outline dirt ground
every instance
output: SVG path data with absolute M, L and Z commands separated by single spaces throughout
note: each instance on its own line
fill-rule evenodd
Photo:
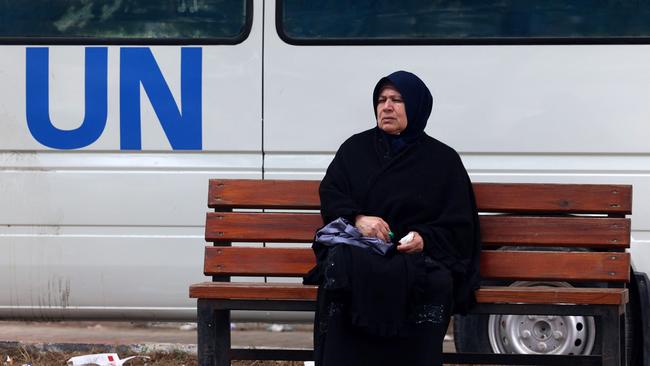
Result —
M 72 357 L 82 355 L 86 352 L 50 352 L 44 353 L 24 347 L 21 347 L 8 352 L 0 352 L 2 359 L 1 366 L 18 366 L 27 365 L 36 366 L 65 365 L 66 360 Z M 196 356 L 188 353 L 187 352 L 156 352 L 148 354 L 151 360 L 135 359 L 126 362 L 124 366 L 143 366 L 147 365 L 166 366 L 194 366 L 198 365 Z M 234 366 L 303 366 L 304 362 L 270 361 L 236 361 L 231 364 Z M 129 356 L 128 354 L 120 355 L 121 359 Z
M 137 355 L 145 355 L 151 358 L 147 361 L 136 359 L 126 362 L 124 366 L 140 366 L 144 365 L 161 366 L 197 365 L 196 348 L 196 323 L 176 323 L 88 322 L 74 321 L 58 322 L 0 321 L 0 366 L 43 366 L 66 365 L 66 361 L 72 357 L 96 353 L 117 353 L 121 359 Z M 233 346 L 237 347 L 312 348 L 312 328 L 310 324 L 235 323 L 231 333 Z M 304 362 L 270 361 L 233 361 L 232 366 L 304 366 Z M 453 340 L 448 336 L 443 347 L 447 351 L 453 351 Z
M 72 321 L 53 322 L 25 321 L 0 321 L 0 366 L 21 366 L 26 365 L 37 366 L 64 365 L 71 357 L 97 353 L 117 353 L 121 359 L 131 356 L 140 355 L 150 356 L 150 360 L 134 359 L 126 362 L 124 366 L 140 366 L 144 365 L 161 366 L 197 365 L 196 348 L 196 325 L 192 323 L 106 322 Z M 238 323 L 233 325 L 232 337 L 233 345 L 241 347 L 311 347 L 312 326 L 307 324 L 275 325 L 275 331 L 271 330 L 273 324 L 251 323 Z M 233 366 L 304 366 L 303 362 L 257 361 L 234 361 Z

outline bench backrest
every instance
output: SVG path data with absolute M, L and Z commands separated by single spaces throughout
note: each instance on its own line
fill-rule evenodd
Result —
M 632 201 L 632 187 L 624 185 L 473 183 L 480 215 L 482 241 L 484 246 L 481 256 L 481 274 L 484 279 L 552 281 L 598 281 L 618 283 L 629 282 L 630 257 L 625 251 L 630 245 L 630 220 L 624 216 L 631 213 Z M 206 247 L 204 273 L 213 276 L 302 276 L 314 265 L 315 259 L 310 248 L 286 248 L 294 243 L 310 243 L 317 229 L 323 225 L 319 212 L 318 181 L 256 180 L 236 180 L 214 179 L 209 182 L 208 206 L 216 211 L 207 214 L 205 239 L 215 245 Z M 282 248 L 272 244 L 261 247 L 230 247 L 235 242 L 285 243 Z

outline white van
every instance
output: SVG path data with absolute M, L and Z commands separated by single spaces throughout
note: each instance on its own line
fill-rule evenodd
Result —
M 434 96 L 434 109 L 426 132 L 457 149 L 474 181 L 505 182 L 617 183 L 634 185 L 632 257 L 635 267 L 630 316 L 633 364 L 647 356 L 649 298 L 645 273 L 650 269 L 650 7 L 643 3 L 582 1 L 561 3 L 502 1 L 444 1 L 440 2 L 348 0 L 171 0 L 158 2 L 69 0 L 58 2 L 0 2 L 0 312 L 0 318 L 194 320 L 196 303 L 188 298 L 188 285 L 200 281 L 208 178 L 320 179 L 340 143 L 352 134 L 374 126 L 371 91 L 379 78 L 401 68 L 414 72 L 426 82 Z M 495 317 L 457 318 L 456 348 L 466 351 L 489 348 L 496 352 L 530 352 L 509 346 L 520 341 L 516 331 L 497 334 Z M 598 325 L 589 319 L 570 317 L 571 324 L 582 324 L 566 338 L 568 353 L 593 353 Z

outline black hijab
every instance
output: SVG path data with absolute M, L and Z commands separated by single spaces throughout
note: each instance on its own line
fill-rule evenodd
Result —
M 376 119 L 377 117 L 377 111 L 378 99 L 382 89 L 388 84 L 392 84 L 402 96 L 405 104 L 407 119 L 407 126 L 404 131 L 398 135 L 392 135 L 380 130 L 382 134 L 389 143 L 391 155 L 395 155 L 422 136 L 433 107 L 433 99 L 429 90 L 423 81 L 419 77 L 412 73 L 405 71 L 396 71 L 387 76 L 380 79 L 376 85 L 373 92 L 373 107 Z

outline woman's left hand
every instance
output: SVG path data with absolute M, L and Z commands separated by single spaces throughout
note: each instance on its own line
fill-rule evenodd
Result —
M 422 252 L 424 247 L 424 243 L 423 239 L 419 233 L 414 231 L 409 232 L 413 234 L 413 239 L 407 242 L 400 241 L 398 247 L 397 245 L 397 250 L 401 252 L 408 253 L 413 253 Z

